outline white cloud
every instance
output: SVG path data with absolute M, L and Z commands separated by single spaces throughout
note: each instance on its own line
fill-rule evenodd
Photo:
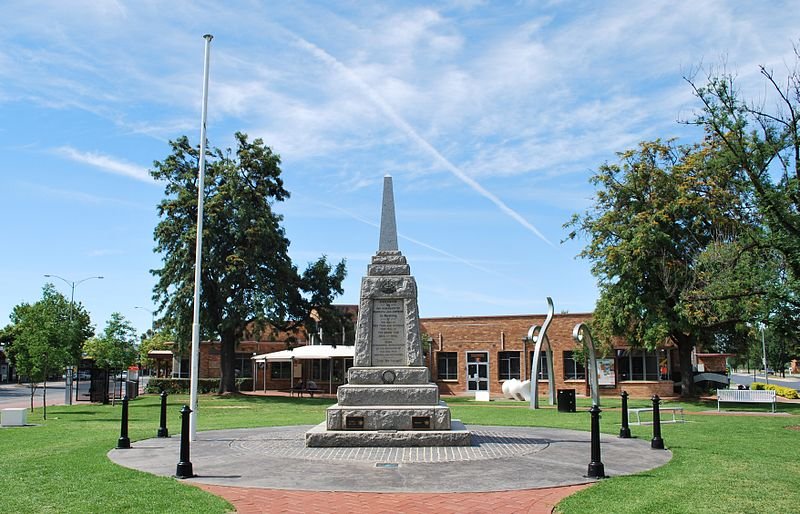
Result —
M 106 155 L 94 152 L 82 152 L 66 145 L 55 149 L 55 153 L 70 160 L 95 167 L 105 172 L 123 176 L 144 182 L 155 184 L 147 169 L 142 167 L 119 160 Z

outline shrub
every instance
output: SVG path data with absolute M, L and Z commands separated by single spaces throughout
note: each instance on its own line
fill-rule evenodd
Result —
M 794 389 L 778 385 L 761 383 L 757 382 L 753 382 L 750 387 L 751 390 L 774 390 L 777 395 L 789 399 L 796 399 L 800 398 L 797 391 Z
M 169 394 L 188 394 L 190 391 L 190 379 L 186 378 L 151 378 L 148 383 L 145 389 L 145 393 L 156 394 L 165 391 Z M 198 380 L 198 393 L 202 394 L 214 393 L 218 392 L 220 380 L 216 378 L 204 378 Z M 247 391 L 252 390 L 252 379 L 248 378 L 241 378 L 236 380 L 237 389 Z

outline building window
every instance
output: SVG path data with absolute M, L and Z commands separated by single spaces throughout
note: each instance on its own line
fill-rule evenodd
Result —
M 291 379 L 291 367 L 292 363 L 288 361 L 285 362 L 278 361 L 270 363 L 271 373 L 271 379 Z
M 564 375 L 564 380 L 585 380 L 586 376 L 585 368 L 582 362 L 577 361 L 574 356 L 574 352 L 570 351 L 563 351 Z
M 520 379 L 520 352 L 515 352 L 505 351 L 503 352 L 498 352 L 498 376 L 499 380 Z
M 668 378 L 668 370 L 666 353 L 664 350 L 656 351 L 651 351 L 640 349 L 630 349 L 626 350 L 617 350 L 617 357 L 620 379 L 622 381 L 658 381 L 659 377 Z
M 252 366 L 253 366 L 251 358 L 253 353 L 246 353 L 236 352 L 235 355 L 235 376 L 238 378 L 247 378 L 252 377 Z
M 538 380 L 549 380 L 549 373 L 547 363 L 547 351 L 540 351 L 540 357 L 539 366 L 537 376 L 538 374 Z M 533 370 L 533 361 L 535 352 L 530 352 L 530 359 L 531 365 L 530 369 Z
M 437 358 L 437 377 L 441 380 L 458 380 L 457 352 L 439 352 L 436 354 Z
M 330 360 L 326 359 L 312 359 L 312 370 L 311 377 L 313 380 L 324 381 L 328 381 L 330 378 Z

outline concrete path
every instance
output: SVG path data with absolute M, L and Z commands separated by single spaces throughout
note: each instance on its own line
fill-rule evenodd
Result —
M 229 499 L 240 512 L 356 512 L 368 508 L 372 512 L 430 512 L 434 504 L 437 512 L 549 512 L 560 499 L 596 481 L 585 477 L 590 459 L 590 436 L 588 432 L 530 427 L 468 426 L 475 433 L 473 446 L 456 451 L 448 449 L 355 448 L 304 448 L 304 433 L 310 426 L 203 431 L 191 445 L 191 459 L 196 476 L 186 481 Z M 602 461 L 607 475 L 616 476 L 642 472 L 665 464 L 672 458 L 669 451 L 650 450 L 649 440 L 619 438 L 605 434 L 601 436 Z M 129 450 L 111 450 L 110 459 L 121 465 L 163 476 L 174 476 L 179 458 L 180 436 L 139 441 Z

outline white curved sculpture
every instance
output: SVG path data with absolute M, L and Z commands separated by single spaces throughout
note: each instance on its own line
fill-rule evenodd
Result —
M 514 392 L 516 390 L 517 384 L 520 381 L 517 379 L 513 379 L 507 380 L 502 384 L 502 392 L 505 398 L 512 399 L 516 399 Z
M 554 406 L 555 402 L 555 385 L 554 378 L 552 349 L 547 335 L 547 331 L 554 314 L 554 308 L 552 299 L 547 296 L 548 312 L 544 324 L 540 327 L 536 324 L 529 329 L 528 336 L 529 340 L 535 342 L 534 354 L 531 367 L 532 389 L 529 396 L 530 406 L 533 409 L 539 409 L 538 394 L 538 383 L 540 356 L 543 347 L 547 355 L 549 404 Z
M 576 343 L 585 345 L 588 351 L 589 363 L 589 367 L 587 370 L 593 404 L 599 406 L 600 404 L 599 389 L 595 348 L 589 327 L 583 323 L 577 323 L 573 330 L 573 338 Z
M 524 380 L 526 381 L 520 382 L 516 394 L 517 398 L 522 401 L 530 401 L 531 395 L 531 380 Z

